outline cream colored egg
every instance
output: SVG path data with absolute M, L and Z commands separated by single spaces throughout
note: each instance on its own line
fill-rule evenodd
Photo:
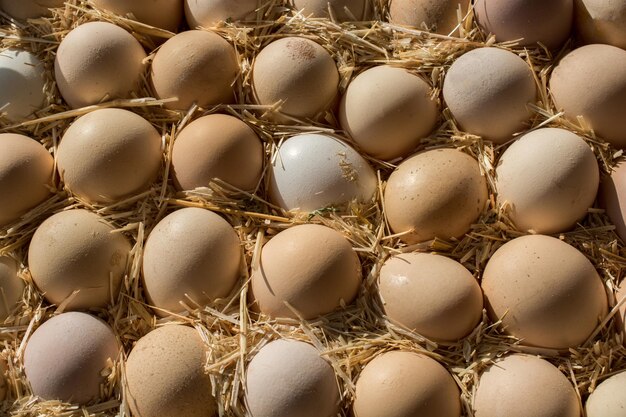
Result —
M 195 120 L 183 129 L 177 137 L 172 150 L 172 166 L 174 181 L 179 189 L 186 190 L 209 186 L 210 181 L 217 178 L 239 189 L 246 191 L 254 191 L 259 184 L 263 170 L 263 161 L 264 151 L 263 146 L 255 131 L 244 122 L 233 116 L 222 114 L 212 114 Z
M 585 408 L 587 417 L 626 417 L 626 370 L 612 376 L 600 383 L 587 399 Z
M 567 130 L 555 128 L 542 128 L 526 134 L 516 141 L 502 154 L 496 169 L 496 184 L 499 205 L 507 207 L 506 212 L 518 229 L 524 231 L 532 230 L 536 233 L 550 234 L 567 231 L 586 215 L 589 208 L 594 204 L 599 184 L 599 169 L 594 153 L 582 138 Z
M 0 107 L 8 120 L 13 121 L 21 121 L 29 117 L 43 106 L 45 99 L 45 78 L 45 66 L 34 54 L 24 50 L 11 48 L 0 52 Z
M 113 227 L 97 214 L 81 209 L 73 209 L 54 214 L 42 223 L 36 230 L 29 247 L 28 260 L 33 282 L 49 302 L 57 305 L 72 297 L 66 306 L 65 310 L 78 310 L 104 307 L 116 299 L 122 282 L 131 245 L 122 233 L 115 232 Z
M 216 402 L 212 395 L 212 387 L 209 375 L 205 371 L 207 348 L 195 328 L 179 325 L 166 325 L 156 329 L 139 339 L 128 356 L 125 366 L 126 383 L 125 390 L 129 406 L 134 416 L 141 417 L 213 417 L 216 411 Z
M 4 401 L 8 397 L 9 390 L 8 367 L 6 361 L 0 357 L 0 402 Z
M 59 400 L 72 403 L 85 404 L 101 397 L 101 384 L 107 382 L 103 372 L 118 358 L 120 346 L 111 327 L 99 318 L 81 312 L 67 312 L 49 319 L 34 331 L 27 343 L 24 353 L 24 370 L 35 395 L 46 400 Z
M 50 8 L 54 8 L 63 6 L 65 0 L 0 0 L 0 8 L 12 17 L 18 19 L 23 20 L 41 17 L 42 16 L 47 16 L 51 15 Z
M 123 0 L 93 0 L 93 3 L 98 7 L 123 16 L 132 15 L 134 20 L 159 28 L 167 30 L 171 32 L 176 32 L 182 21 L 183 15 L 183 7 L 182 0 L 135 0 L 131 1 Z
M 18 276 L 18 264 L 14 259 L 7 256 L 0 256 L 0 324 L 14 311 L 22 297 L 25 284 Z
M 589 260 L 580 252 L 566 243 L 552 237 L 540 235 L 530 235 L 517 238 L 505 244 L 494 253 L 487 264 L 482 279 L 482 286 L 488 311 L 493 321 L 501 319 L 504 331 L 522 340 L 522 344 L 540 347 L 558 349 L 566 349 L 578 346 L 588 338 L 607 313 L 607 299 L 602 280 Z
M 384 65 L 368 69 L 357 76 L 349 85 L 341 101 L 339 113 L 339 119 L 342 127 L 365 153 L 380 159 L 389 160 L 405 155 L 417 147 L 421 139 L 429 135 L 434 128 L 438 118 L 439 111 L 437 103 L 431 96 L 431 86 L 421 78 L 404 69 Z
M 469 2 L 464 0 L 391 0 L 389 8 L 389 22 L 396 24 L 415 27 L 418 29 L 424 29 L 443 35 L 458 34 L 457 27 L 459 24 L 459 16 L 462 20 L 467 13 Z
M 361 269 L 359 259 L 349 242 L 338 232 L 325 226 L 310 224 L 292 226 L 279 233 L 263 246 L 259 268 L 252 271 L 251 286 L 254 302 L 253 307 L 270 316 L 276 317 L 312 319 L 331 312 L 343 303 L 350 304 L 356 297 L 361 281 Z
M 189 304 L 187 296 L 196 303 L 204 305 L 229 295 L 239 277 L 241 257 L 240 241 L 235 231 L 226 220 L 211 211 L 198 208 L 183 208 L 172 213 L 161 220 L 150 233 L 146 242 L 143 257 L 143 282 L 146 295 L 151 305 L 157 307 L 154 312 L 163 316 L 170 312 L 180 312 L 184 310 L 181 301 Z
M 251 21 L 256 19 L 256 9 L 266 3 L 260 0 L 239 0 L 235 1 L 229 0 L 184 0 L 185 15 L 188 23 L 191 28 L 205 27 L 206 28 L 218 25 L 221 22 L 228 22 Z
M 54 168 L 53 156 L 38 142 L 22 135 L 9 133 L 0 134 L 0 202 L 0 226 L 4 226 L 18 219 L 22 215 L 39 204 L 44 202 L 50 195 L 50 190 Z
M 486 181 L 482 175 L 477 161 L 469 155 L 454 149 L 436 149 L 418 153 L 406 159 L 396 168 L 388 179 L 384 195 L 385 210 L 388 223 L 394 233 L 402 233 L 401 239 L 408 243 L 424 242 L 435 238 L 446 239 L 462 237 L 477 219 L 485 207 L 488 195 Z
M 371 5 L 370 0 L 294 0 L 294 7 L 301 12 L 304 16 L 308 16 L 318 18 L 331 18 L 330 12 L 333 18 L 340 22 L 351 21 L 357 21 L 368 20 L 371 16 Z
M 579 417 L 581 412 L 576 393 L 568 379 L 556 367 L 544 360 L 530 355 L 514 354 L 494 362 L 481 376 L 474 398 L 475 417 Z
M 621 159 L 614 168 L 610 176 L 605 176 L 600 183 L 599 201 L 601 207 L 605 209 L 607 214 L 613 225 L 615 225 L 615 231 L 622 240 L 626 242 L 626 162 Z
M 576 33 L 579 39 L 588 44 L 607 44 L 626 49 L 626 3 L 622 1 L 606 0 L 574 0 L 575 6 L 575 25 Z
M 417 416 L 430 417 L 459 417 L 461 413 L 460 392 L 454 380 L 445 368 L 436 361 L 426 356 L 412 352 L 392 351 L 378 356 L 365 366 L 356 383 L 356 393 L 353 407 L 354 417 L 413 417 Z
M 503 143 L 511 139 L 513 134 L 524 129 L 531 116 L 529 104 L 535 103 L 537 92 L 532 70 L 523 59 L 511 52 L 493 47 L 486 47 L 473 50 L 463 55 L 454 62 L 445 76 L 443 90 L 443 97 L 460 129 L 497 143 Z

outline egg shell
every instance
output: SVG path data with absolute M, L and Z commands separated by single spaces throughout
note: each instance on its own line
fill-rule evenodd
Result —
M 177 98 L 177 100 L 164 104 L 167 109 L 186 110 L 194 103 L 202 107 L 208 107 L 219 104 L 234 103 L 235 99 L 233 87 L 239 73 L 239 65 L 235 51 L 232 45 L 216 33 L 197 30 L 190 30 L 178 34 L 163 44 L 157 52 L 152 63 L 151 74 L 152 85 L 157 97 L 161 99 Z
M 458 34 L 456 28 L 459 24 L 458 14 L 460 9 L 461 18 L 465 16 L 468 10 L 468 1 L 450 0 L 391 0 L 389 8 L 389 19 L 390 23 L 415 27 L 419 29 L 426 29 L 435 33 L 446 35 L 450 34 L 454 35 Z
M 555 67 L 550 78 L 549 87 L 557 109 L 564 111 L 566 118 L 576 122 L 579 115 L 583 116 L 586 124 L 599 136 L 619 148 L 626 147 L 626 120 L 623 116 L 626 112 L 626 51 L 616 47 L 608 45 L 593 44 L 578 48 L 566 55 Z
M 537 90 L 532 70 L 524 60 L 512 52 L 492 47 L 484 47 L 467 52 L 454 62 L 445 76 L 443 90 L 444 99 L 460 128 L 466 132 L 481 136 L 485 139 L 498 143 L 503 143 L 509 140 L 515 132 L 523 130 L 531 115 L 528 105 L 536 101 Z
M 51 15 L 50 8 L 62 7 L 65 1 L 66 0 L 0 0 L 0 8 L 10 16 L 16 19 L 23 20 Z
M 340 22 L 370 20 L 372 10 L 369 0 L 294 0 L 294 6 L 297 10 L 301 11 L 304 16 L 308 16 L 316 18 L 332 18 L 329 14 L 329 6 L 332 11 L 332 17 Z
M 405 155 L 418 146 L 421 139 L 429 135 L 434 128 L 438 118 L 439 111 L 437 102 L 431 98 L 431 88 L 423 79 L 402 68 L 396 68 L 384 65 L 371 68 L 358 75 L 349 85 L 340 103 L 339 118 L 342 127 L 363 151 L 378 159 L 389 160 Z
M 144 191 L 154 182 L 161 166 L 162 151 L 160 134 L 149 122 L 133 112 L 120 109 L 98 109 L 79 118 L 65 131 L 57 151 L 57 167 L 62 180 L 71 192 L 90 202 L 97 203 L 111 203 Z
M 198 118 L 184 128 L 177 137 L 172 150 L 172 162 L 173 176 L 177 187 L 182 190 L 190 190 L 200 187 L 208 187 L 211 180 L 217 178 L 239 189 L 246 191 L 254 191 L 259 184 L 263 170 L 263 161 L 264 151 L 262 143 L 256 133 L 246 123 L 235 117 L 223 114 L 213 114 Z
M 5 360 L 0 357 L 0 402 L 5 400 L 7 397 L 9 392 L 8 375 L 8 368 Z
M 11 48 L 0 52 L 0 106 L 7 119 L 14 122 L 26 119 L 43 106 L 45 99 L 45 82 L 44 78 L 45 70 L 43 63 L 33 54 L 24 50 Z
M 118 98 L 129 98 L 132 92 L 137 88 L 144 70 L 143 60 L 147 57 L 141 45 L 132 35 L 116 25 L 105 22 L 90 22 L 81 25 L 69 32 L 59 46 L 55 60 L 55 79 L 62 96 L 69 106 L 73 108 L 78 108 Z
M 601 207 L 605 209 L 610 220 L 615 226 L 617 235 L 624 241 L 626 241 L 626 161 L 620 160 L 614 167 L 610 176 L 605 176 L 600 183 L 599 202 Z
M 125 367 L 126 383 L 126 397 L 133 415 L 139 417 L 209 417 L 214 416 L 217 408 L 212 393 L 211 379 L 204 369 L 207 349 L 195 328 L 179 325 L 166 325 L 156 329 L 139 339 L 128 356 Z
M 64 308 L 67 310 L 79 310 L 104 307 L 117 297 L 126 266 L 131 245 L 121 233 L 114 233 L 114 228 L 98 215 L 83 209 L 74 209 L 56 213 L 44 221 L 36 230 L 29 246 L 28 259 L 33 282 L 49 302 L 58 305 L 72 295 L 73 291 L 79 291 Z
M 161 220 L 150 233 L 146 242 L 143 257 L 143 279 L 144 289 L 150 304 L 158 308 L 154 311 L 160 316 L 168 315 L 162 309 L 174 312 L 181 312 L 184 308 L 180 305 L 180 301 L 188 302 L 186 294 L 195 302 L 202 305 L 227 296 L 236 284 L 239 274 L 241 259 L 240 242 L 238 236 L 230 224 L 220 216 L 208 210 L 197 208 L 183 208 L 172 213 Z
M 251 417 L 333 417 L 339 414 L 340 397 L 335 374 L 330 364 L 323 359 L 315 348 L 307 343 L 293 340 L 276 340 L 262 347 L 250 362 L 247 369 L 246 388 L 246 403 Z
M 626 417 L 626 370 L 614 375 L 600 383 L 587 399 L 585 407 L 587 417 Z
M 182 21 L 183 17 L 183 0 L 136 0 L 132 1 L 122 0 L 93 0 L 94 5 L 100 8 L 117 14 L 125 17 L 132 13 L 135 20 L 148 25 L 167 30 L 171 32 L 176 32 Z
M 221 22 L 229 22 L 250 21 L 255 20 L 256 16 L 255 10 L 265 2 L 258 0 L 240 0 L 236 1 L 228 0 L 184 0 L 184 7 L 186 19 L 191 28 L 195 28 L 202 27 L 206 28 L 216 26 Z
M 50 190 L 54 168 L 54 160 L 48 151 L 38 142 L 26 136 L 10 133 L 0 134 L 0 202 L 0 226 L 6 225 L 16 220 L 22 215 L 39 204 L 44 202 L 50 195 Z
M 470 272 L 459 263 L 447 257 L 424 253 L 408 253 L 395 256 L 385 261 L 380 271 L 379 289 L 386 315 L 392 321 L 435 341 L 454 342 L 468 335 L 478 323 L 482 316 L 483 301 L 482 292 L 479 285 Z
M 580 252 L 566 243 L 552 237 L 540 235 L 529 235 L 514 239 L 500 247 L 492 256 L 488 262 L 482 278 L 482 287 L 489 316 L 495 321 L 501 318 L 504 331 L 522 340 L 525 345 L 556 349 L 566 349 L 578 346 L 588 338 L 607 313 L 607 299 L 602 280 L 589 260 Z
M 330 107 L 338 92 L 339 75 L 335 62 L 331 56 L 322 46 L 311 40 L 301 37 L 286 37 L 274 41 L 264 47 L 256 57 L 252 70 L 252 84 L 256 101 L 260 105 L 272 105 L 281 102 L 280 112 L 293 117 L 314 119 Z M 277 114 L 277 120 L 283 122 L 290 122 Z
M 259 267 L 252 271 L 251 286 L 254 303 L 254 308 L 272 317 L 297 318 L 311 319 L 329 313 L 341 305 L 341 301 L 350 304 L 356 297 L 361 281 L 361 266 L 357 255 L 342 234 L 325 226 L 309 224 L 291 227 L 279 233 L 263 246 Z
M 2 256 L 0 259 L 0 324 L 4 321 L 16 307 L 18 303 L 22 298 L 25 283 L 18 276 L 18 264 L 14 259 L 7 256 Z
M 425 417 L 459 417 L 461 413 L 460 392 L 454 380 L 445 368 L 436 361 L 424 355 L 411 352 L 393 351 L 378 356 L 365 366 L 356 383 L 356 393 L 353 408 L 355 417 L 412 417 L 416 416 Z
M 579 417 L 581 412 L 575 390 L 566 377 L 552 364 L 540 358 L 528 355 L 514 354 L 498 360 L 485 371 L 480 378 L 474 399 L 475 417 L 575 417 Z
M 79 312 L 68 312 L 50 318 L 34 331 L 27 343 L 24 353 L 24 370 L 35 395 L 47 400 L 59 400 L 72 403 L 85 404 L 99 398 L 100 394 L 100 386 L 107 380 L 101 373 L 117 358 L 120 347 L 113 331 L 104 321 L 88 314 Z
M 511 145 L 501 156 L 496 169 L 496 184 L 499 205 L 511 205 L 507 214 L 519 230 L 548 234 L 567 231 L 586 215 L 589 208 L 594 204 L 599 184 L 599 169 L 594 153 L 582 138 L 567 130 L 555 128 L 543 128 L 525 134 Z
M 577 36 L 583 43 L 592 44 L 607 44 L 626 49 L 626 3 L 622 1 L 604 0 L 574 0 L 575 6 L 575 27 Z
M 488 195 L 486 181 L 482 175 L 477 161 L 470 156 L 455 149 L 437 149 L 420 152 L 406 159 L 392 173 L 387 182 L 384 194 L 384 200 L 387 222 L 394 233 L 404 233 L 400 238 L 409 244 L 427 241 L 436 238 L 447 239 L 464 235 L 478 218 L 485 207 Z

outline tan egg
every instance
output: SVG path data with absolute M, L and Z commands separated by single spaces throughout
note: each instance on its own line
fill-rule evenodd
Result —
M 63 6 L 65 0 L 0 0 L 0 8 L 13 18 L 23 20 L 45 16 L 50 16 L 51 14 L 49 9 Z
M 72 295 L 73 292 L 77 292 L 64 309 L 69 310 L 79 310 L 104 307 L 117 297 L 121 284 L 131 246 L 127 239 L 98 215 L 82 209 L 72 209 L 54 214 L 42 223 L 35 232 L 29 247 L 28 260 L 33 282 L 49 302 L 58 305 Z
M 407 243 L 424 242 L 435 238 L 446 239 L 462 237 L 477 219 L 485 207 L 488 195 L 486 181 L 482 175 L 477 161 L 469 155 L 454 149 L 436 149 L 418 153 L 404 160 L 389 177 L 384 194 L 384 200 L 387 222 L 394 233 L 404 233 L 400 238 Z
M 378 356 L 365 366 L 356 383 L 356 392 L 353 408 L 355 417 L 378 417 L 382 416 L 391 417 L 459 417 L 461 413 L 460 392 L 454 380 L 445 368 L 436 361 L 424 355 L 409 352 L 393 351 Z
M 38 142 L 22 135 L 9 133 L 0 134 L 0 202 L 0 226 L 6 225 L 16 220 L 29 210 L 42 203 L 49 197 L 54 168 L 54 160 L 48 151 Z
M 498 143 L 503 143 L 511 139 L 513 134 L 524 129 L 531 116 L 529 105 L 535 102 L 537 91 L 532 70 L 523 59 L 511 52 L 496 48 L 487 47 L 475 49 L 463 55 L 453 63 L 444 79 L 443 94 L 444 99 L 461 130 L 481 136 L 485 139 Z
M 438 118 L 439 111 L 437 103 L 431 96 L 431 89 L 428 83 L 418 76 L 410 73 L 405 69 L 383 65 L 368 69 L 357 76 L 349 85 L 341 101 L 339 113 L 339 119 L 342 127 L 364 152 L 378 159 L 389 160 L 405 155 L 417 147 L 421 139 L 429 135 L 434 128 Z
M 143 257 L 143 279 L 144 289 L 150 304 L 156 307 L 155 312 L 162 316 L 168 315 L 164 310 L 177 313 L 184 310 L 180 302 L 189 303 L 187 296 L 200 305 L 208 304 L 216 299 L 228 296 L 238 280 L 241 260 L 240 242 L 237 234 L 230 224 L 220 216 L 208 210 L 197 208 L 183 208 L 172 213 L 161 220 L 150 233 L 146 242 Z
M 33 390 L 33 394 L 46 400 L 59 400 L 72 403 L 84 404 L 100 398 L 100 386 L 106 382 L 103 372 L 118 358 L 120 347 L 112 328 L 99 318 L 80 312 L 67 312 L 49 319 L 36 329 L 28 341 L 24 353 L 24 370 Z
M 590 44 L 607 44 L 626 49 L 626 3 L 622 1 L 604 0 L 574 0 L 575 6 L 575 28 L 578 38 L 585 43 Z
M 575 390 L 569 381 L 555 366 L 544 360 L 534 356 L 519 354 L 514 354 L 495 361 L 481 376 L 474 398 L 475 417 L 579 417 L 581 412 Z
M 148 25 L 167 30 L 171 32 L 176 32 L 182 21 L 183 15 L 183 7 L 182 0 L 136 0 L 132 1 L 122 0 L 93 0 L 93 3 L 98 7 L 112 12 L 125 17 L 132 14 L 135 20 Z
M 222 22 L 228 22 L 251 21 L 256 19 L 256 12 L 257 7 L 264 5 L 265 2 L 258 0 L 240 0 L 236 1 L 228 0 L 184 0 L 184 5 L 186 20 L 191 28 L 205 27 L 206 28 L 215 26 Z
M 624 241 L 626 241 L 626 161 L 620 160 L 614 168 L 610 176 L 605 176 L 600 183 L 599 201 L 601 207 L 605 209 L 608 216 L 611 221 L 615 226 L 617 235 Z
M 6 118 L 10 121 L 21 121 L 30 117 L 33 113 L 42 108 L 45 100 L 45 66 L 34 54 L 24 50 L 11 48 L 0 52 L 0 104 L 1 112 L 6 114 Z
M 531 230 L 537 233 L 549 234 L 567 231 L 586 215 L 589 208 L 594 204 L 599 184 L 599 169 L 594 153 L 582 138 L 567 130 L 555 128 L 543 128 L 525 134 L 511 145 L 501 156 L 496 169 L 496 186 L 498 194 L 498 203 L 502 206 L 507 206 L 507 213 L 518 229 L 525 231 Z
M 0 402 L 4 401 L 8 397 L 9 390 L 8 367 L 6 361 L 0 357 Z
M 161 136 L 151 124 L 140 116 L 127 110 L 117 109 L 99 109 L 80 117 L 68 128 L 63 136 L 57 151 L 57 166 L 61 179 L 72 193 L 92 203 L 112 203 L 147 190 L 156 178 L 161 165 L 162 152 L 161 147 Z
M 329 11 L 329 7 L 334 18 L 340 22 L 369 20 L 371 17 L 371 7 L 370 0 L 294 0 L 294 6 L 297 10 L 301 11 L 304 16 L 309 16 L 317 18 L 330 18 Z
M 580 252 L 566 243 L 552 237 L 540 235 L 530 235 L 517 238 L 505 244 L 494 253 L 487 264 L 482 279 L 482 287 L 488 312 L 493 321 L 502 319 L 502 325 L 505 332 L 518 338 L 526 345 L 556 349 L 566 349 L 578 346 L 588 338 L 607 313 L 607 299 L 602 280 L 589 260 Z
M 462 19 L 467 14 L 469 2 L 464 0 L 391 0 L 389 8 L 389 19 L 390 23 L 415 27 L 419 29 L 426 29 L 435 33 L 446 35 L 458 35 L 459 15 Z
M 172 150 L 172 162 L 173 176 L 177 187 L 182 190 L 190 190 L 200 187 L 207 187 L 212 179 L 217 178 L 239 189 L 246 191 L 254 191 L 260 182 L 263 169 L 263 161 L 264 151 L 262 143 L 256 133 L 246 123 L 235 117 L 223 114 L 212 114 L 195 120 L 187 126 L 178 134 Z
M 595 44 L 581 47 L 567 54 L 558 64 L 552 73 L 549 84 L 551 93 L 557 109 L 565 112 L 565 117 L 576 122 L 578 116 L 582 116 L 586 124 L 599 136 L 619 148 L 626 147 L 626 120 L 623 116 L 626 112 L 626 51 L 614 46 Z
M 235 51 L 232 45 L 216 33 L 197 30 L 190 30 L 178 34 L 163 44 L 157 52 L 152 63 L 151 74 L 151 81 L 157 97 L 161 99 L 177 98 L 177 100 L 164 104 L 167 109 L 186 110 L 194 103 L 202 107 L 209 107 L 214 105 L 234 103 L 235 99 L 233 85 L 239 73 L 239 65 Z
M 482 293 L 479 285 L 470 272 L 459 263 L 447 257 L 424 253 L 408 253 L 392 257 L 384 263 L 380 271 L 379 289 L 386 315 L 392 321 L 435 341 L 454 342 L 468 335 L 479 322 L 482 316 L 483 300 Z
M 259 268 L 252 271 L 251 284 L 255 308 L 272 317 L 297 318 L 294 309 L 303 318 L 308 320 L 329 313 L 344 303 L 349 304 L 355 299 L 361 282 L 361 269 L 359 259 L 349 242 L 338 232 L 325 226 L 310 224 L 292 226 L 279 233 L 263 246 Z
M 18 264 L 14 259 L 7 256 L 0 256 L 0 323 L 2 323 L 15 309 L 18 303 L 22 298 L 25 283 L 18 276 Z
M 587 417 L 626 417 L 626 395 L 623 394 L 626 392 L 626 371 L 622 371 L 612 376 L 600 383 L 587 399 L 585 407 Z
M 292 117 L 313 119 L 330 107 L 338 92 L 339 75 L 335 62 L 331 56 L 322 46 L 311 40 L 303 37 L 287 37 L 276 40 L 264 47 L 255 59 L 252 70 L 252 83 L 257 104 L 272 106 L 281 101 L 280 112 Z M 278 121 L 289 122 L 278 116 Z
M 251 417 L 334 417 L 339 414 L 340 404 L 340 396 L 335 374 L 331 365 L 321 357 L 317 349 L 307 343 L 293 340 L 276 340 L 262 347 L 249 363 L 246 375 L 246 403 Z

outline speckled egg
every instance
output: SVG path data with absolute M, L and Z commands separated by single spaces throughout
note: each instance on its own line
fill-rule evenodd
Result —
M 608 216 L 611 221 L 615 226 L 615 231 L 622 240 L 626 242 L 626 161 L 620 160 L 614 168 L 610 176 L 605 176 L 602 180 L 600 186 L 599 200 L 601 207 L 605 209 Z
M 45 81 L 44 77 L 45 68 L 42 62 L 33 53 L 19 49 L 11 48 L 0 52 L 0 106 L 8 121 L 21 121 L 29 117 L 43 106 L 45 98 Z
M 183 7 L 182 0 L 135 0 L 131 1 L 123 0 L 93 0 L 93 3 L 98 7 L 112 12 L 125 17 L 132 14 L 133 19 L 145 24 L 170 31 L 171 32 L 176 32 L 183 18 Z
M 45 16 L 51 15 L 50 8 L 61 7 L 66 0 L 0 0 L 0 9 L 1 9 L 13 18 L 23 20 Z
M 626 415 L 626 388 L 626 371 L 622 371 L 601 382 L 587 399 L 585 407 L 587 417 L 625 417 Z
M 389 22 L 396 24 L 415 27 L 418 29 L 425 29 L 440 34 L 447 35 L 451 34 L 454 35 L 459 33 L 455 30 L 459 23 L 460 18 L 464 18 L 468 10 L 468 1 L 450 0 L 391 0 L 389 8 Z
M 304 15 L 316 18 L 330 18 L 329 9 L 333 19 L 340 22 L 351 21 L 357 21 L 368 20 L 371 16 L 371 5 L 370 0 L 294 0 L 294 7 Z
M 611 0 L 574 0 L 575 6 L 575 28 L 578 39 L 587 44 L 607 44 L 626 49 L 626 2 Z
M 266 2 L 258 0 L 239 0 L 235 1 L 229 0 L 184 0 L 185 15 L 188 23 L 191 28 L 205 27 L 206 28 L 216 26 L 221 22 L 229 22 L 250 21 L 256 18 L 256 12 L 257 7 L 261 6 Z
M 22 298 L 23 292 L 26 284 L 18 277 L 18 264 L 14 259 L 7 256 L 0 256 L 0 324 L 4 321 L 16 307 L 18 303 Z

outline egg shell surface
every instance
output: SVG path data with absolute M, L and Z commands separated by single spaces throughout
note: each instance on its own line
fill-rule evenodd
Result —
M 42 108 L 45 100 L 45 67 L 36 55 L 24 50 L 14 48 L 10 48 L 0 52 L 0 106 L 7 119 L 14 122 L 29 118 L 33 113 Z

